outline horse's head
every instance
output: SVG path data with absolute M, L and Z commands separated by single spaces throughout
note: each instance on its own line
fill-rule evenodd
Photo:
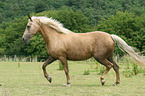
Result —
M 36 17 L 33 21 L 32 19 L 29 15 L 29 20 L 26 27 L 25 31 L 22 38 L 24 42 L 29 43 L 29 41 L 34 35 L 40 31 L 40 28 L 39 21 Z

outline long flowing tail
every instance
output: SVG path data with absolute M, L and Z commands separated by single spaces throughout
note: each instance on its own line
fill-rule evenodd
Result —
M 116 35 L 112 34 L 111 36 L 114 41 L 115 42 L 116 42 L 119 48 L 123 51 L 123 50 L 127 52 L 130 56 L 140 64 L 144 66 L 145 66 L 145 64 L 141 59 L 139 55 L 134 51 L 132 47 L 128 45 L 125 41 Z

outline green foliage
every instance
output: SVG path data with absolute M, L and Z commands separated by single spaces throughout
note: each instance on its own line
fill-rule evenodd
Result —
M 43 56 L 47 56 L 48 54 L 46 49 L 46 45 L 44 41 L 42 36 L 38 33 L 38 34 L 31 39 L 30 44 L 29 46 L 28 44 L 26 50 L 28 54 L 36 55 Z
M 35 15 L 39 16 L 43 16 L 52 17 L 52 18 L 57 20 L 61 22 L 64 26 L 65 27 L 72 31 L 79 32 L 84 32 L 88 31 L 87 28 L 91 26 L 87 25 L 89 22 L 88 18 L 80 11 L 78 11 L 76 12 L 71 9 L 68 8 L 64 6 L 65 7 L 63 7 L 59 10 L 55 10 L 45 11 L 41 13 Z
M 106 70 L 105 66 L 100 65 L 100 67 L 98 75 L 102 75 L 105 71 Z
M 136 48 L 140 51 L 144 51 L 145 49 L 145 31 L 144 33 L 145 27 L 145 10 L 144 6 L 145 2 L 144 0 L 120 0 L 122 1 L 114 0 L 54 0 L 19 0 L 1 0 L 0 3 L 0 54 L 2 55 L 6 54 L 31 55 L 47 55 L 45 44 L 41 36 L 38 35 L 34 37 L 31 41 L 31 45 L 27 46 L 21 40 L 22 35 L 24 31 L 28 18 L 23 16 L 26 16 L 28 13 L 31 14 L 39 16 L 44 16 L 51 17 L 59 21 L 64 24 L 64 28 L 65 27 L 72 31 L 77 32 L 86 32 L 95 30 L 99 30 L 107 32 L 111 34 L 116 34 L 120 36 L 122 38 L 130 45 Z M 121 54 L 119 55 L 123 55 L 122 52 L 115 48 L 115 52 Z
M 131 77 L 132 75 L 132 70 L 131 70 L 129 65 L 131 64 L 127 63 L 125 71 L 123 71 L 124 76 L 127 77 Z
M 21 38 L 25 28 L 25 26 L 27 22 L 25 19 L 27 18 L 26 17 L 19 19 L 16 18 L 13 22 L 12 24 L 12 22 L 8 25 L 10 26 L 5 27 L 5 29 L 3 33 L 4 37 L 1 37 L 4 39 L 0 42 L 4 44 L 2 44 L 2 48 L 4 47 L 3 53 L 1 52 L 3 54 L 5 54 L 14 55 L 12 54 L 21 55 L 23 54 L 27 51 L 23 50 L 26 48 L 24 43 L 23 43 Z
M 137 64 L 133 63 L 132 67 L 133 65 L 133 69 L 132 70 L 134 75 L 137 75 L 139 73 L 138 66 Z
M 84 75 L 89 75 L 90 74 L 90 70 L 85 70 L 83 74 Z
M 126 69 L 122 71 L 124 76 L 127 77 L 133 77 L 131 76 L 136 75 L 140 73 L 144 73 L 145 69 L 142 68 L 142 66 L 138 66 L 138 65 L 134 60 L 133 61 L 131 57 L 130 59 L 130 57 L 125 55 L 125 57 L 124 55 L 120 61 L 121 63 L 126 64 L 125 68 Z
M 18 68 L 21 67 L 20 62 L 18 62 Z
M 59 66 L 58 70 L 63 70 L 64 68 L 61 62 L 59 60 Z
M 132 13 L 124 12 L 117 12 L 116 15 L 114 15 L 107 19 L 102 19 L 102 21 L 100 21 L 97 27 L 97 29 L 103 31 L 107 32 L 111 34 L 116 34 L 118 35 L 126 41 L 129 45 L 138 48 L 140 52 L 143 51 L 143 50 L 145 46 L 145 32 L 143 31 L 145 27 L 145 14 L 144 14 L 140 16 L 136 16 Z M 119 52 L 119 50 L 116 51 Z
M 0 12 L 1 10 L 0 19 L 0 23 L 4 21 L 8 21 L 14 19 L 16 17 L 24 16 L 28 14 L 29 13 L 38 13 L 44 11 L 52 10 L 56 9 L 60 9 L 62 6 L 66 6 L 73 9 L 74 10 L 79 10 L 83 12 L 89 19 L 91 22 L 91 24 L 96 25 L 97 22 L 95 21 L 99 21 L 102 18 L 108 18 L 108 16 L 113 15 L 118 11 L 127 11 L 132 12 L 139 16 L 142 15 L 145 10 L 144 6 L 145 2 L 144 0 L 120 0 L 122 1 L 114 0 L 36 0 L 38 1 L 34 0 L 1 0 L 0 3 Z M 8 19 L 9 17 L 9 20 Z

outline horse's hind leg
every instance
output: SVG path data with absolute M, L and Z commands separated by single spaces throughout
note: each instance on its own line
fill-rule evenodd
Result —
M 42 67 L 44 74 L 45 78 L 51 83 L 52 79 L 51 78 L 47 73 L 46 70 L 46 66 L 50 64 L 54 61 L 57 59 L 55 59 L 50 56 L 49 57 L 45 62 Z
M 112 67 L 113 64 L 106 59 L 96 59 L 97 61 L 106 67 L 106 69 L 102 76 L 100 77 L 101 83 L 103 86 L 105 83 L 105 78 L 104 78 L 107 73 L 109 72 Z
M 109 59 L 108 60 L 112 63 L 113 63 L 113 68 L 116 73 L 116 81 L 113 85 L 121 84 L 120 83 L 120 79 L 119 70 L 119 66 L 113 59 L 113 54 L 107 58 Z

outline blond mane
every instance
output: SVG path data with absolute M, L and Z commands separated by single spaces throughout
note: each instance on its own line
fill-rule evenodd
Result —
M 59 33 L 61 33 L 68 34 L 72 32 L 72 31 L 69 30 L 63 27 L 63 24 L 58 21 L 54 19 L 51 18 L 53 17 L 50 18 L 42 16 L 37 17 L 33 16 L 32 19 L 33 20 L 37 19 L 35 18 L 39 19 L 40 22 L 48 26 L 49 27 L 53 28 L 54 29 Z

